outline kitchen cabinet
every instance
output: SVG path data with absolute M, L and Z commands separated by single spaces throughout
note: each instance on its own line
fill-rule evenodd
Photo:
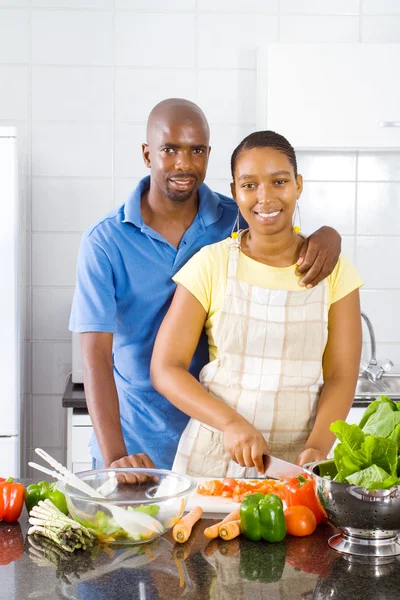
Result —
M 400 148 L 400 44 L 325 43 L 315 44 L 281 44 L 270 44 L 259 50 L 257 96 L 257 129 L 273 129 L 284 135 L 296 149 L 343 148 Z
M 90 452 L 89 443 L 93 429 L 88 411 L 68 408 L 67 429 L 67 468 L 71 470 L 75 473 L 81 471 L 92 469 L 92 460 Z

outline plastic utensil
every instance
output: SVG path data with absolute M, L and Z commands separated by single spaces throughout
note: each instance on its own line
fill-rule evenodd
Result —
M 162 533 L 164 529 L 160 522 L 156 519 L 140 511 L 129 511 L 120 507 L 110 504 L 106 504 L 108 509 L 119 526 L 123 529 L 130 535 L 134 537 L 147 534 L 149 530 L 153 532 Z M 90 497 L 105 500 L 107 499 L 76 476 L 42 449 L 36 447 L 35 452 L 62 474 L 46 469 L 35 463 L 29 463 L 29 465 L 48 474 L 57 479 L 61 479 L 69 485 L 78 489 Z

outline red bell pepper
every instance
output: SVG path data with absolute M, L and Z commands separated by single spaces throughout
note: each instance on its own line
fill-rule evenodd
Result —
M 14 483 L 14 478 L 10 478 L 0 483 L 0 519 L 10 523 L 17 521 L 22 511 L 24 503 L 24 493 L 25 489 L 23 485 L 19 483 Z
M 317 524 L 328 520 L 326 513 L 319 500 L 315 492 L 315 483 L 311 476 L 304 474 L 291 478 L 283 487 L 283 499 L 288 507 L 298 505 L 306 506 L 312 510 L 316 518 Z

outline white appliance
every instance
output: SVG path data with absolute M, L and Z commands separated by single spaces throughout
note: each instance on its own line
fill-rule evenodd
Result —
M 20 292 L 20 261 L 19 210 L 17 188 L 17 145 L 15 128 L 9 127 L 0 127 L 0 204 L 1 208 L 0 231 L 0 280 L 1 284 L 0 303 L 0 380 L 1 384 L 0 401 L 0 474 L 4 477 L 18 477 L 20 473 L 20 438 L 19 434 L 20 378 L 20 308 L 19 304 Z

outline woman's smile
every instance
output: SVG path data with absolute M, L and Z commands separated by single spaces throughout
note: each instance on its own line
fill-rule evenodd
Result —
M 253 212 L 259 222 L 266 225 L 275 224 L 279 218 L 282 212 L 282 209 L 277 210 L 273 211 L 262 209 L 253 209 Z

